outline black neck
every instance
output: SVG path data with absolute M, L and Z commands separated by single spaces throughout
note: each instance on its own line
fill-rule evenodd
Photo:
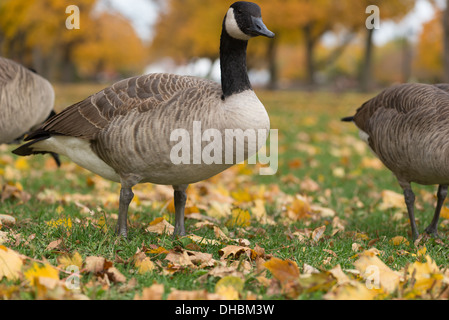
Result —
M 246 57 L 246 53 L 248 41 L 239 40 L 231 37 L 226 31 L 224 27 L 221 35 L 220 50 L 221 81 L 223 94 L 222 99 L 225 99 L 233 94 L 245 91 L 245 90 L 252 89 L 247 72 Z

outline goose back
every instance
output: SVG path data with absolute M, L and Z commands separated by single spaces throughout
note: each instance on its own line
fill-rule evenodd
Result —
M 17 63 L 11 60 L 0 57 L 0 143 L 8 143 L 19 137 L 34 127 L 45 121 L 53 108 L 55 95 L 53 88 L 49 82 L 45 79 Z
M 422 184 L 447 184 L 449 180 L 449 94 L 435 86 L 424 84 L 403 84 L 388 88 L 361 106 L 354 117 L 354 121 L 357 126 L 368 138 L 369 146 L 386 166 L 395 174 L 400 182 L 416 182 Z

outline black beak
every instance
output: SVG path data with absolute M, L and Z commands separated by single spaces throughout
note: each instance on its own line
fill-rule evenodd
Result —
M 251 17 L 252 19 L 252 25 L 249 31 L 255 36 L 260 36 L 258 35 L 264 36 L 270 38 L 272 38 L 276 35 L 268 29 L 263 22 L 262 18 L 260 17 Z

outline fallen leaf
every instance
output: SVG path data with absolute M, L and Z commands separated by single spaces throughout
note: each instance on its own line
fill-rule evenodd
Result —
M 80 269 L 81 269 L 83 262 L 83 260 L 81 256 L 78 252 L 76 252 L 71 256 L 66 255 L 58 258 L 60 268 L 65 269 L 70 266 L 76 266 Z
M 298 280 L 300 274 L 299 269 L 297 265 L 294 261 L 288 260 L 284 260 L 274 257 L 267 261 L 264 265 L 273 275 L 276 279 L 280 281 L 281 284 L 285 284 L 289 282 Z
M 151 287 L 147 288 L 144 288 L 141 295 L 136 294 L 134 298 L 134 300 L 162 300 L 162 299 L 164 292 L 164 285 L 155 283 Z
M 257 254 L 255 251 L 247 247 L 238 246 L 234 245 L 230 245 L 219 250 L 219 254 L 221 257 L 221 259 L 226 259 L 231 256 L 232 256 L 233 259 L 238 260 L 241 255 L 242 254 L 246 254 L 249 259 L 253 260 L 256 258 Z
M 19 255 L 19 254 L 12 250 L 1 245 L 0 246 L 0 281 L 4 277 L 9 280 L 14 280 L 18 278 L 23 264 L 22 260 Z
M 16 221 L 16 220 L 13 216 L 2 214 L 0 214 L 0 225 L 4 224 L 3 225 L 11 227 L 15 225 Z
M 37 263 L 33 263 L 33 265 L 31 268 L 24 272 L 24 276 L 28 281 L 31 286 L 39 285 L 37 284 L 40 283 L 40 278 L 48 278 L 56 280 L 60 281 L 59 280 L 59 271 L 49 264 L 44 264 L 43 266 L 39 266 Z
M 318 242 L 322 237 L 323 236 L 326 229 L 326 227 L 324 224 L 323 226 L 316 228 L 312 233 L 311 239 L 315 242 Z
M 62 240 L 60 239 L 58 240 L 52 241 L 51 243 L 47 245 L 46 250 L 52 250 L 58 248 L 59 246 L 62 242 Z
M 400 280 L 400 274 L 392 270 L 383 262 L 375 255 L 371 252 L 363 252 L 358 260 L 353 263 L 357 270 L 359 270 L 361 275 L 366 281 L 366 285 L 376 289 L 383 288 L 387 293 L 392 293 L 398 288 Z
M 409 243 L 407 239 L 405 237 L 401 236 L 396 236 L 396 237 L 391 238 L 389 242 L 396 246 L 400 245 L 402 244 L 409 245 Z
M 250 226 L 250 222 L 251 218 L 250 214 L 248 210 L 243 210 L 239 208 L 233 208 L 231 212 L 231 216 L 229 220 L 226 222 L 226 226 L 229 227 L 246 227 Z
M 215 293 L 209 293 L 205 290 L 183 291 L 185 290 L 174 290 L 167 296 L 167 300 L 223 300 L 225 299 L 221 296 Z
M 215 288 L 215 293 L 223 297 L 227 300 L 238 300 L 240 294 L 243 290 L 244 285 L 244 281 L 239 277 L 233 276 L 226 276 L 221 279 L 216 283 Z
M 335 287 L 324 295 L 324 298 L 328 300 L 372 300 L 380 293 L 376 290 L 372 290 L 368 289 L 365 285 L 357 282 L 353 282 L 338 286 Z
M 173 234 L 174 230 L 174 226 L 169 223 L 164 219 L 162 218 L 158 218 L 156 219 L 150 223 L 150 226 L 145 229 L 148 232 L 160 234 L 166 234 L 170 235 Z
M 381 192 L 382 201 L 379 207 L 380 210 L 386 210 L 391 208 L 406 209 L 405 201 L 403 195 L 390 190 L 385 190 Z
M 296 195 L 294 199 L 290 205 L 289 203 L 286 207 L 287 211 L 287 216 L 291 219 L 295 221 L 310 217 L 310 216 L 312 212 L 310 205 L 307 199 L 304 197 L 300 195 Z

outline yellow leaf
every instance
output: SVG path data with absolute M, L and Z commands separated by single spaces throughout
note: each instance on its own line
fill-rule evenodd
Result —
M 392 208 L 406 209 L 405 201 L 403 195 L 389 190 L 383 190 L 381 194 L 382 198 L 382 202 L 379 207 L 380 210 L 384 210 Z
M 98 219 L 97 224 L 97 226 L 101 229 L 103 233 L 107 233 L 108 229 L 108 228 L 105 217 L 103 216 L 102 216 Z
M 231 196 L 234 198 L 237 203 L 241 203 L 250 202 L 252 201 L 252 197 L 250 193 L 246 190 L 241 190 L 237 192 L 231 192 Z
M 251 217 L 249 211 L 247 210 L 243 210 L 239 208 L 236 208 L 231 211 L 231 218 L 226 222 L 226 226 L 231 227 L 247 227 L 251 225 L 250 221 Z
M 297 265 L 294 261 L 288 260 L 283 260 L 278 258 L 273 257 L 269 261 L 265 262 L 264 267 L 268 269 L 272 273 L 275 278 L 281 282 L 281 284 L 285 284 L 289 282 L 298 280 L 300 274 L 299 269 Z
M 57 269 L 48 264 L 44 264 L 43 266 L 40 266 L 36 263 L 34 263 L 32 267 L 26 271 L 24 273 L 25 278 L 29 281 L 30 285 L 33 286 L 37 285 L 40 278 L 48 278 L 52 279 L 59 280 L 59 273 Z
M 75 252 L 72 256 L 68 256 L 68 255 L 60 257 L 58 260 L 61 268 L 65 269 L 70 266 L 76 266 L 80 269 L 81 269 L 83 262 L 83 260 L 81 256 L 78 252 Z
M 14 280 L 19 277 L 19 273 L 23 265 L 22 260 L 19 255 L 14 251 L 5 247 L 0 245 L 0 281 L 4 276 L 9 280 Z
M 397 236 L 395 237 L 391 238 L 389 242 L 394 245 L 397 246 L 402 244 L 409 245 L 409 243 L 407 239 L 401 236 Z
M 152 271 L 155 269 L 155 265 L 148 256 L 141 260 L 136 260 L 135 265 L 138 269 L 139 274 L 144 274 Z
M 309 217 L 312 211 L 309 203 L 307 199 L 304 197 L 300 195 L 296 195 L 295 199 L 293 201 L 290 205 L 287 205 L 287 216 L 291 219 L 296 221 L 297 220 L 303 219 Z
M 378 290 L 368 289 L 364 284 L 357 282 L 350 282 L 352 283 L 347 283 L 343 285 L 335 287 L 335 288 L 324 295 L 324 298 L 328 300 L 372 300 L 380 293 Z
M 443 206 L 440 213 L 440 217 L 444 219 L 449 219 L 449 208 L 445 206 Z
M 400 275 L 392 270 L 376 256 L 373 252 L 369 252 L 365 251 L 358 260 L 353 263 L 357 270 L 359 270 L 362 276 L 366 281 L 365 285 L 369 286 L 376 289 L 382 288 L 389 293 L 393 292 L 398 288 L 400 280 Z
M 238 300 L 239 298 L 239 293 L 243 292 L 244 283 L 242 279 L 238 277 L 234 276 L 228 276 L 224 277 L 218 281 L 215 287 L 215 293 L 216 293 L 222 296 L 227 300 Z
M 408 271 L 408 277 L 414 277 L 415 282 L 413 288 L 421 294 L 427 292 L 432 289 L 437 289 L 441 287 L 443 282 L 444 276 L 440 271 L 437 265 L 434 260 L 433 261 L 429 255 L 425 256 L 426 262 L 421 262 L 417 261 L 412 264 L 408 266 L 407 273 Z
M 159 247 L 156 249 L 151 249 L 150 248 L 149 253 L 156 254 L 162 254 L 169 253 L 169 251 L 163 247 Z
M 31 169 L 26 158 L 22 157 L 19 157 L 14 163 L 14 167 L 19 170 L 23 171 Z

